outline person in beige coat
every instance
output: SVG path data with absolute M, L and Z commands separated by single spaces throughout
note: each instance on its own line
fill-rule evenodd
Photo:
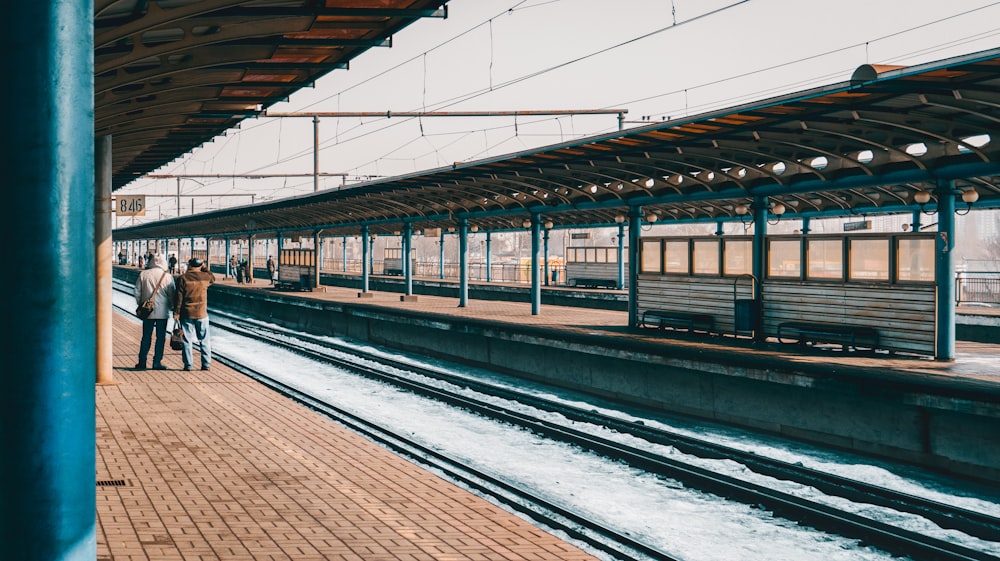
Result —
M 155 294 L 153 312 L 142 322 L 142 333 L 136 369 L 143 370 L 147 368 L 147 358 L 151 345 L 152 336 L 154 331 L 156 335 L 152 366 L 154 370 L 164 370 L 166 366 L 162 364 L 168 321 L 175 304 L 176 290 L 173 276 L 169 274 L 167 260 L 162 254 L 157 254 L 147 261 L 147 268 L 140 273 L 135 284 L 134 293 L 137 304 L 140 304 Z

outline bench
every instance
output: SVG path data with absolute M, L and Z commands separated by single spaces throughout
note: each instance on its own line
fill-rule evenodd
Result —
M 617 288 L 617 280 L 611 279 L 589 278 L 574 278 L 572 281 L 574 287 L 599 288 L 610 288 L 612 289 Z
M 668 327 L 675 329 L 685 329 L 690 332 L 701 331 L 708 333 L 714 332 L 714 316 L 706 314 L 661 310 L 647 310 L 642 313 L 639 327 L 654 327 L 662 330 Z
M 872 327 L 797 321 L 779 323 L 777 338 L 780 343 L 793 342 L 804 345 L 808 342 L 840 344 L 845 351 L 849 347 L 858 350 L 859 346 L 872 350 L 879 346 L 879 335 L 877 330 Z M 784 341 L 790 338 L 794 341 Z

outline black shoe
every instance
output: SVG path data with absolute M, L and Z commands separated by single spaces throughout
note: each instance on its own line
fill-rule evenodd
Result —
M 202 366 L 201 369 L 202 371 L 206 371 L 210 370 L 210 367 L 208 366 Z
M 144 362 L 139 362 L 135 365 L 134 369 L 139 370 L 143 370 L 147 369 L 146 363 Z
M 186 365 L 183 369 L 183 371 L 191 371 L 192 369 L 191 367 L 187 366 Z
M 166 370 L 167 368 L 166 366 L 161 363 L 154 363 L 152 368 L 154 369 L 152 370 Z

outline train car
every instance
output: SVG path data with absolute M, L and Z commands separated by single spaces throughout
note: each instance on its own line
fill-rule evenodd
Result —
M 567 247 L 566 252 L 565 272 L 567 286 L 586 288 L 618 288 L 619 271 L 617 246 L 601 246 L 599 247 Z M 623 252 L 623 256 L 627 256 L 627 248 Z M 627 285 L 627 274 L 625 278 Z
M 384 252 L 383 267 L 383 274 L 388 275 L 403 276 L 404 273 L 403 269 L 402 252 L 402 248 L 385 248 Z M 413 256 L 415 252 L 411 252 L 411 271 L 416 271 L 416 260 Z
M 312 291 L 315 284 L 315 249 L 282 249 L 279 254 L 277 279 L 275 283 L 275 287 L 293 290 L 303 290 Z

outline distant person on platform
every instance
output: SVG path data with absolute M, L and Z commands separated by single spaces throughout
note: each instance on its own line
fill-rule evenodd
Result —
M 147 358 L 151 345 L 152 334 L 154 330 L 156 335 L 152 366 L 154 370 L 166 370 L 162 362 L 166 337 L 168 319 L 174 307 L 176 295 L 174 279 L 169 273 L 166 259 L 158 253 L 151 260 L 147 260 L 148 267 L 140 273 L 135 284 L 134 295 L 138 305 L 153 296 L 154 308 L 150 316 L 142 321 L 142 333 L 136 369 L 143 370 L 147 368 Z
M 276 266 L 273 257 L 269 256 L 266 263 L 267 272 L 269 280 L 271 285 L 273 285 L 275 281 L 275 272 Z
M 169 272 L 174 275 L 177 270 L 177 259 L 175 255 L 171 254 L 168 261 L 169 267 Z
M 208 287 L 215 282 L 215 278 L 202 259 L 193 256 L 188 262 L 187 272 L 177 278 L 176 285 L 177 298 L 173 316 L 179 323 L 184 333 L 182 357 L 185 372 L 193 369 L 193 358 L 192 345 L 196 339 L 200 343 L 201 359 L 201 370 L 209 370 L 211 365 L 211 344 L 209 328 L 208 303 Z
M 237 259 L 235 256 L 231 256 L 229 262 L 229 267 L 227 273 L 227 277 L 231 276 L 236 278 L 238 265 Z

